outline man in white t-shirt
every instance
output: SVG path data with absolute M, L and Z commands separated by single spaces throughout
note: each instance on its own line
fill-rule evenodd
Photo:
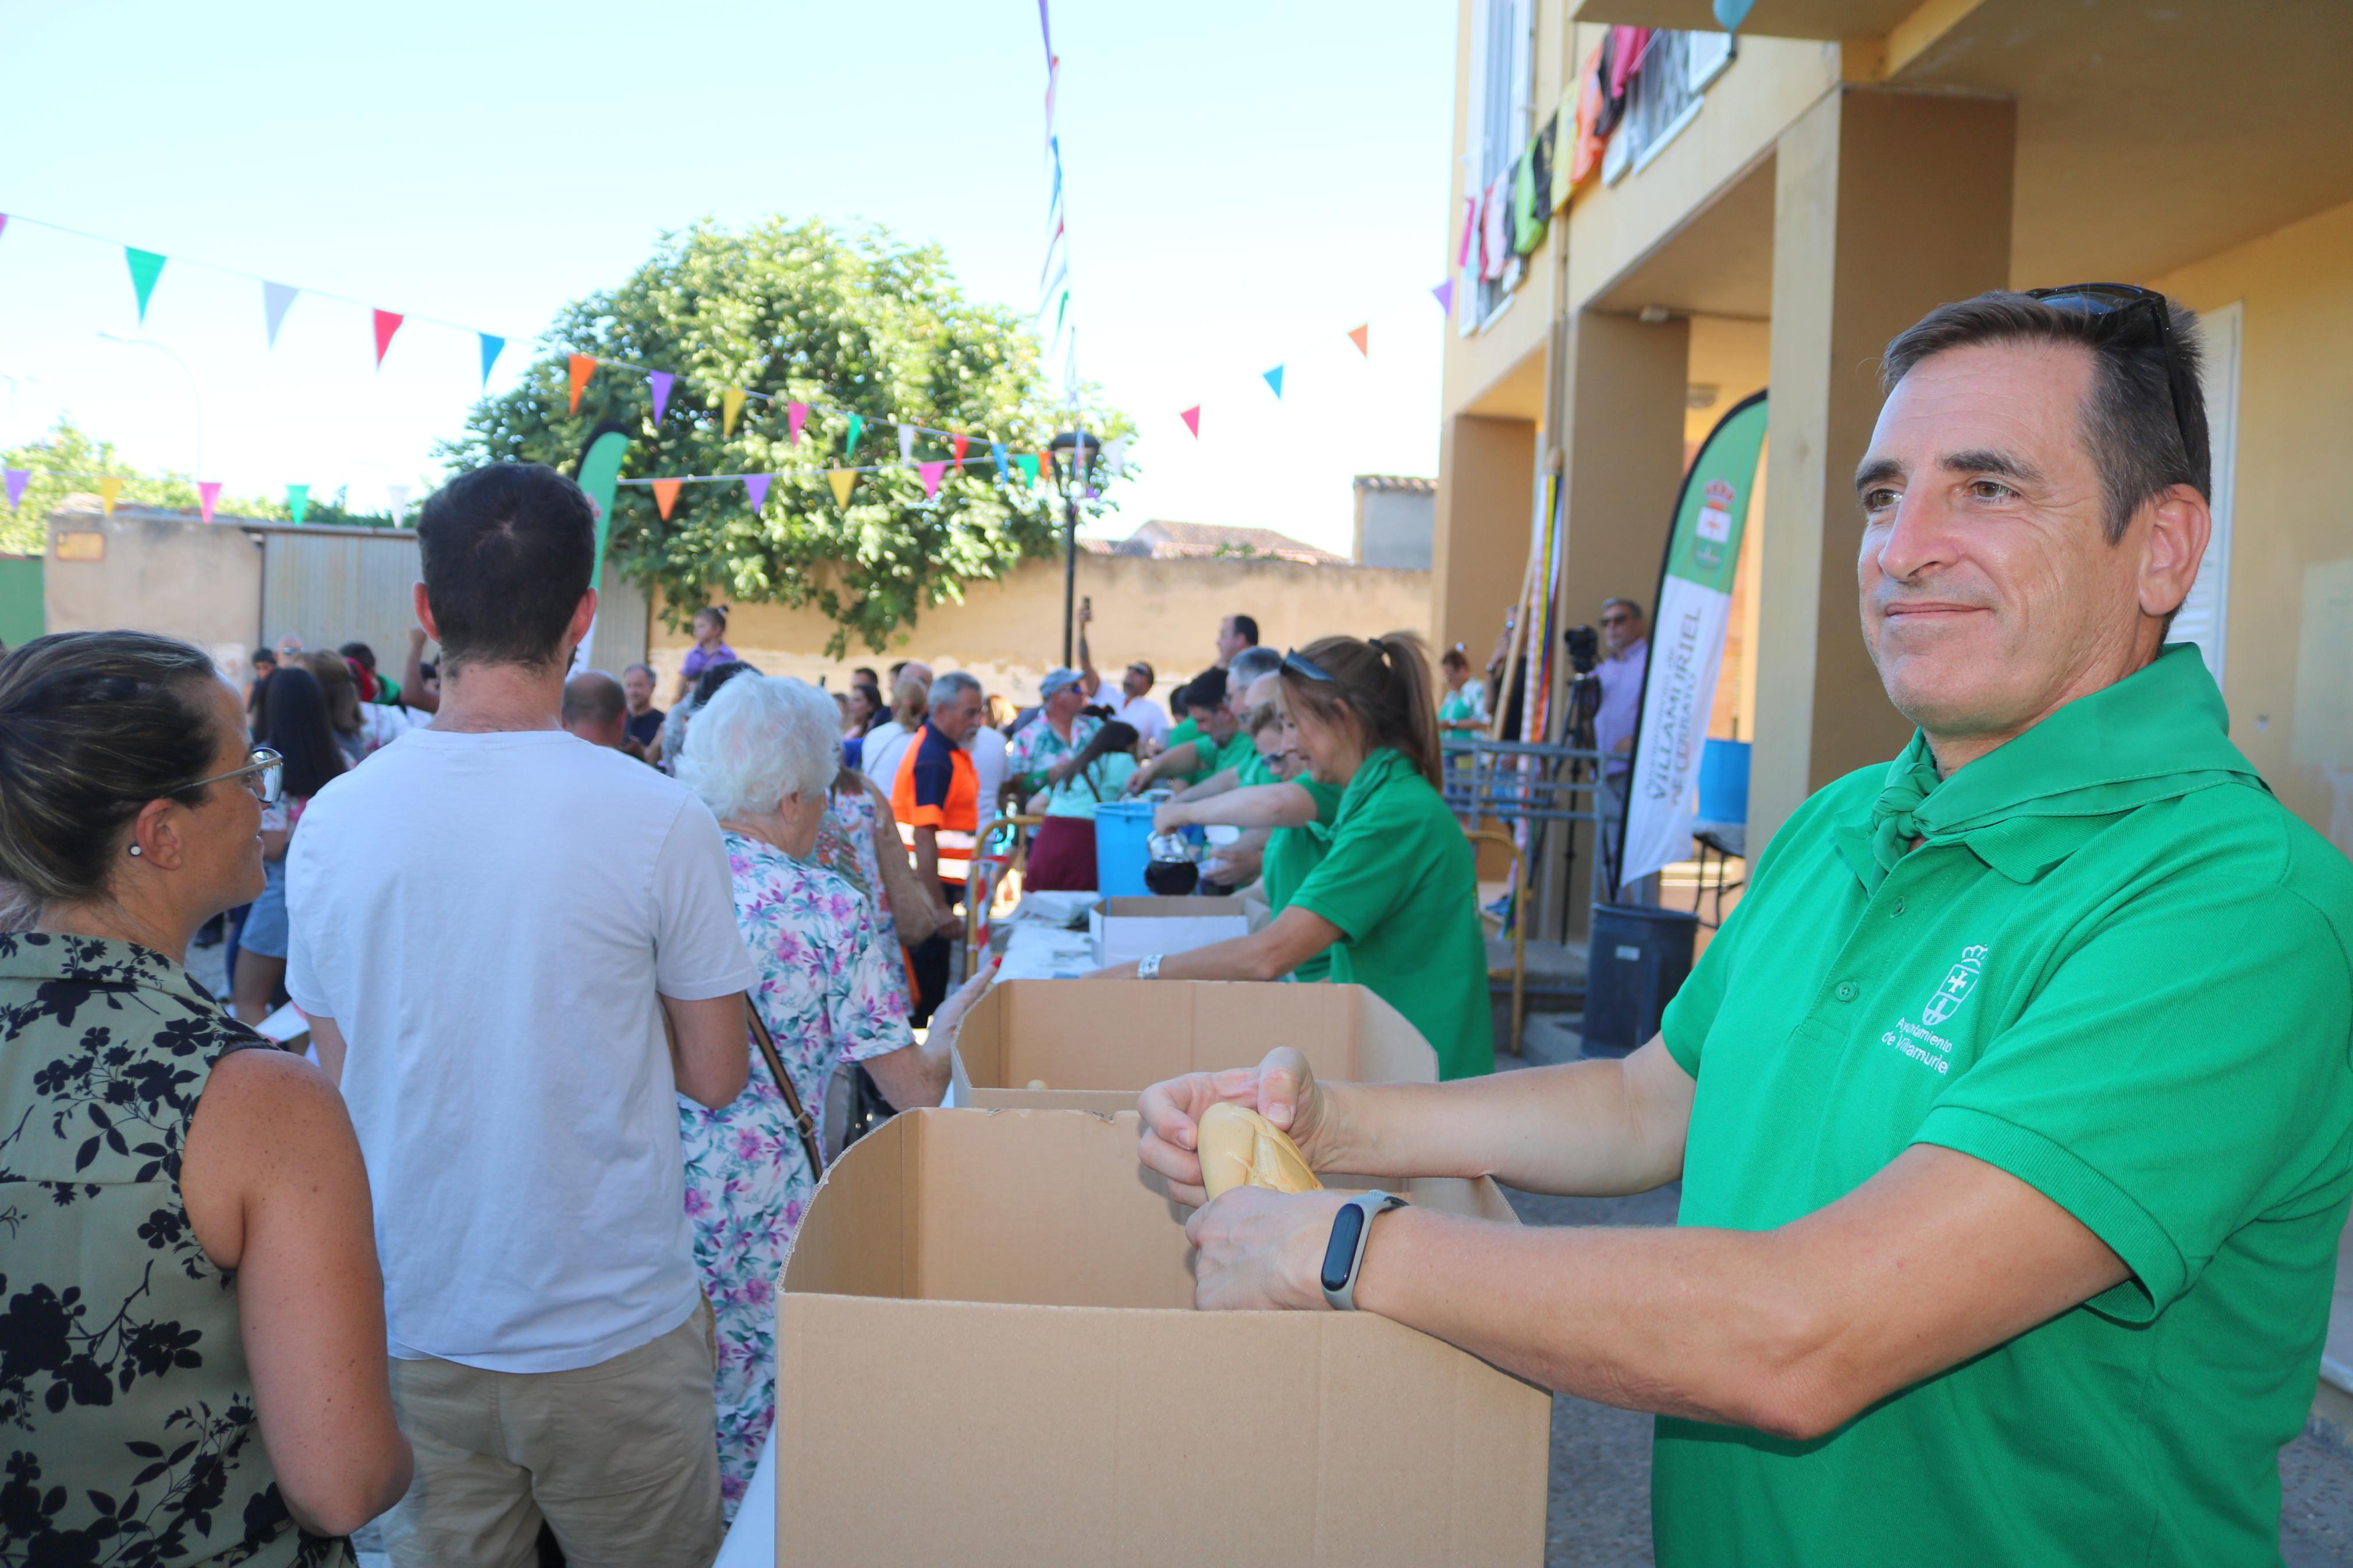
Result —
M 594 512 L 575 483 L 538 465 L 499 464 L 456 478 L 425 503 L 417 524 L 425 582 L 415 591 L 418 618 L 444 649 L 439 713 L 315 796 L 289 863 L 289 992 L 310 1018 L 322 1063 L 339 1081 L 367 1163 L 383 1267 L 396 1405 L 417 1456 L 417 1482 L 384 1526 L 397 1567 L 528 1563 L 543 1518 L 575 1562 L 702 1568 L 721 1543 L 711 1320 L 691 1257 L 674 1091 L 715 1108 L 731 1102 L 747 1082 L 745 991 L 758 977 L 737 930 L 723 839 L 710 811 L 675 781 L 559 727 L 565 672 L 593 619 Z

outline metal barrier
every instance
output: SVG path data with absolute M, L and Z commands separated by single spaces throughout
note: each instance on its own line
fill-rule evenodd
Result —
M 1445 802 L 1458 816 L 1515 822 L 1600 822 L 1599 815 L 1592 797 L 1597 788 L 1602 755 L 1598 751 L 1564 745 L 1471 738 L 1449 742 L 1442 752 Z

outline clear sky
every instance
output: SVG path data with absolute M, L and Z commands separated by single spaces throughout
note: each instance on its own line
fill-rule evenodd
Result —
M 514 375 L 562 300 L 620 281 L 664 232 L 706 216 L 733 226 L 770 214 L 882 224 L 908 239 L 937 240 L 973 296 L 1033 309 L 1043 251 L 1042 56 L 1033 0 L 657 5 L 408 0 L 404 5 L 0 0 L 10 157 L 0 164 L 0 210 L 125 240 L 170 256 L 142 330 L 121 251 L 12 220 L 0 241 L 1 446 L 35 437 L 62 410 L 143 465 L 225 480 L 232 493 L 275 493 L 292 481 L 375 507 L 388 484 L 430 485 L 432 441 L 456 433 L 480 386 L 474 338 L 412 320 L 377 372 L 366 310 L 306 296 L 292 306 L 275 352 L 265 349 L 260 285 L 205 262 L 507 335 L 493 391 Z M 1140 426 L 1115 533 L 1152 517 L 1270 527 L 1347 550 L 1354 472 L 1435 473 L 1441 314 L 1427 290 L 1445 275 L 1454 9 L 1428 0 L 1200 0 L 1177 7 L 1122 0 L 1056 0 L 1080 371 Z M 1368 321 L 1373 353 L 1361 359 L 1345 334 Z M 112 342 L 99 334 L 145 335 L 177 354 Z M 1286 364 L 1281 403 L 1259 373 Z M 1177 416 L 1205 406 L 1198 441 Z

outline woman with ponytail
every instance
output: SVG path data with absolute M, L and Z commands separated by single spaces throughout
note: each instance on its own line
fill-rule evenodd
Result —
M 1280 674 L 1282 699 L 1319 792 L 1299 781 L 1240 790 L 1217 797 L 1217 821 L 1246 826 L 1302 827 L 1314 823 L 1325 849 L 1276 920 L 1250 936 L 1101 971 L 1105 978 L 1278 980 L 1321 952 L 1331 952 L 1331 980 L 1363 984 L 1394 1005 L 1433 1045 L 1443 1079 L 1491 1072 L 1493 1061 L 1484 940 L 1478 917 L 1472 847 L 1440 796 L 1440 750 L 1432 674 L 1421 640 L 1409 632 L 1366 640 L 1329 636 L 1285 655 Z

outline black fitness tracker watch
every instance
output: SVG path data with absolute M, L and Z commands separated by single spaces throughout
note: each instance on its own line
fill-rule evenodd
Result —
M 1326 1301 L 1336 1310 L 1356 1310 L 1354 1293 L 1373 1217 L 1407 1205 L 1406 1199 L 1376 1189 L 1351 1197 L 1336 1213 L 1320 1274 L 1320 1283 Z

